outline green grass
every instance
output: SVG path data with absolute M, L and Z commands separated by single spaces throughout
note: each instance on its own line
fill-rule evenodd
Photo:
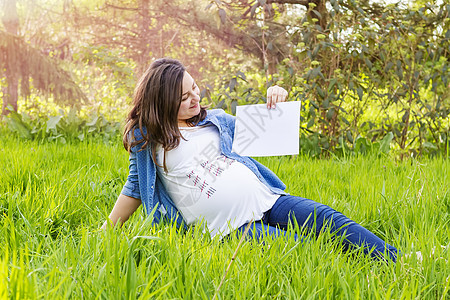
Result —
M 0 144 L 0 298 L 32 299 L 39 298 L 107 299 L 164 298 L 192 299 L 213 297 L 239 241 L 236 237 L 221 243 L 203 235 L 198 227 L 182 233 L 170 225 L 151 226 L 141 209 L 120 229 L 103 232 L 98 230 L 112 208 L 127 175 L 129 159 L 119 142 L 115 145 L 88 142 L 64 145 L 21 141 L 1 134 Z M 218 294 L 218 299 L 280 298 L 329 299 L 448 299 L 450 295 L 450 251 L 439 248 L 450 243 L 450 161 L 442 159 L 396 162 L 388 158 L 358 157 L 341 160 L 314 160 L 304 157 L 261 158 L 260 160 L 277 173 L 286 184 L 290 193 L 310 198 L 331 206 L 358 222 L 406 253 L 421 250 L 424 256 L 422 264 L 414 258 L 405 259 L 403 263 L 387 264 L 373 261 L 356 251 L 343 253 L 336 242 L 330 242 L 327 232 L 309 242 L 301 244 L 289 238 L 265 239 L 263 243 L 252 241 L 244 242 Z

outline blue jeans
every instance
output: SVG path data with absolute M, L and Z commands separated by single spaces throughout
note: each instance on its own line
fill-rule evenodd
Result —
M 289 223 L 293 224 L 297 223 L 301 229 L 305 228 L 317 235 L 321 232 L 328 230 L 337 236 L 342 238 L 344 248 L 352 248 L 363 247 L 364 253 L 369 254 L 374 258 L 378 260 L 384 260 L 385 255 L 395 262 L 399 251 L 394 247 L 388 244 L 371 232 L 342 214 L 327 206 L 308 199 L 289 195 L 281 195 L 271 209 L 265 213 L 262 220 L 251 225 L 248 236 L 258 239 L 264 235 L 279 236 L 285 236 L 287 227 Z M 238 229 L 238 233 L 243 233 L 247 224 L 245 224 Z M 294 238 L 298 239 L 297 234 Z

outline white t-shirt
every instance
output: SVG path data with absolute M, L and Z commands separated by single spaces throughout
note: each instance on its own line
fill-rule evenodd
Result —
M 179 147 L 164 153 L 162 146 L 157 146 L 156 153 L 157 171 L 170 197 L 188 225 L 194 224 L 201 220 L 206 221 L 206 225 L 212 237 L 218 234 L 222 237 L 252 220 L 260 220 L 265 212 L 271 208 L 280 195 L 272 193 L 267 186 L 261 182 L 253 172 L 244 165 L 221 154 L 218 128 L 213 125 L 208 126 L 184 127 L 179 129 L 185 140 L 181 137 Z M 168 173 L 164 171 L 163 164 L 164 154 Z

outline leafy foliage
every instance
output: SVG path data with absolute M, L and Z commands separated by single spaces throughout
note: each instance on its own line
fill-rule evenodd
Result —
M 127 109 L 137 77 L 153 58 L 167 56 L 181 59 L 203 88 L 202 97 L 213 107 L 223 107 L 233 114 L 237 105 L 265 102 L 265 89 L 272 84 L 280 84 L 290 91 L 290 100 L 302 101 L 301 138 L 309 152 L 319 156 L 327 156 L 331 153 L 344 153 L 348 150 L 367 149 L 362 145 L 380 142 L 385 137 L 392 134 L 391 151 L 402 157 L 425 154 L 449 153 L 450 136 L 449 47 L 449 5 L 442 1 L 415 2 L 409 5 L 382 5 L 364 0 L 331 0 L 213 1 L 201 0 L 159 1 L 113 1 L 92 1 L 68 2 L 56 12 L 42 2 L 42 8 L 55 19 L 64 20 L 64 26 L 55 21 L 26 30 L 26 38 L 32 45 L 62 59 L 60 63 L 74 70 L 78 85 L 99 111 L 110 119 L 121 120 Z M 41 24 L 42 14 L 27 14 L 28 22 Z M 34 105 L 18 105 L 26 110 Z
M 6 123 L 10 131 L 14 133 L 19 137 L 23 139 L 42 141 L 55 141 L 64 144 L 70 142 L 83 141 L 90 138 L 103 140 L 105 142 L 118 142 L 120 135 L 120 123 L 116 122 L 110 122 L 105 119 L 103 115 L 93 112 L 86 118 L 78 117 L 75 109 L 71 109 L 67 114 L 61 110 L 59 115 L 50 116 L 47 118 L 32 118 L 25 113 L 17 113 L 10 107 L 10 113 L 5 117 Z
M 450 125 L 448 121 L 450 113 L 449 15 L 450 5 L 436 3 L 404 8 L 397 5 L 379 6 L 362 1 L 334 0 L 326 7 L 311 1 L 288 1 L 307 6 L 304 16 L 298 15 L 294 22 L 285 11 L 295 12 L 292 6 L 275 6 L 279 1 L 268 3 L 256 2 L 252 8 L 255 16 L 255 24 L 262 24 L 260 31 L 268 37 L 261 40 L 263 56 L 270 57 L 274 39 L 283 39 L 287 47 L 277 46 L 279 53 L 283 53 L 284 59 L 277 64 L 277 71 L 270 75 L 266 85 L 277 83 L 291 90 L 291 99 L 303 101 L 302 124 L 303 136 L 310 136 L 310 142 L 316 143 L 323 154 L 345 147 L 355 148 L 356 141 L 362 137 L 375 141 L 392 132 L 396 151 L 401 156 L 428 153 L 448 153 Z M 229 107 L 236 99 L 219 89 L 219 105 Z M 232 77 L 228 84 L 238 94 L 246 92 L 247 85 L 237 90 Z M 270 10 L 274 11 L 270 22 L 262 23 Z M 279 26 L 284 21 L 285 35 L 279 33 Z M 252 22 L 245 18 L 240 24 Z M 260 10 L 254 8 L 260 6 L 265 8 Z

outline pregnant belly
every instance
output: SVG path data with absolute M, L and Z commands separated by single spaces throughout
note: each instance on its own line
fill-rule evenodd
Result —
M 192 184 L 194 185 L 189 191 L 190 195 L 189 200 L 175 203 L 185 219 L 188 223 L 192 223 L 200 219 L 205 219 L 210 224 L 223 219 L 229 220 L 235 218 L 245 218 L 246 215 L 258 214 L 270 208 L 278 196 L 273 194 L 262 182 L 260 182 L 254 173 L 242 164 L 236 162 L 218 172 L 212 174 L 204 173 L 200 175 L 193 174 Z

